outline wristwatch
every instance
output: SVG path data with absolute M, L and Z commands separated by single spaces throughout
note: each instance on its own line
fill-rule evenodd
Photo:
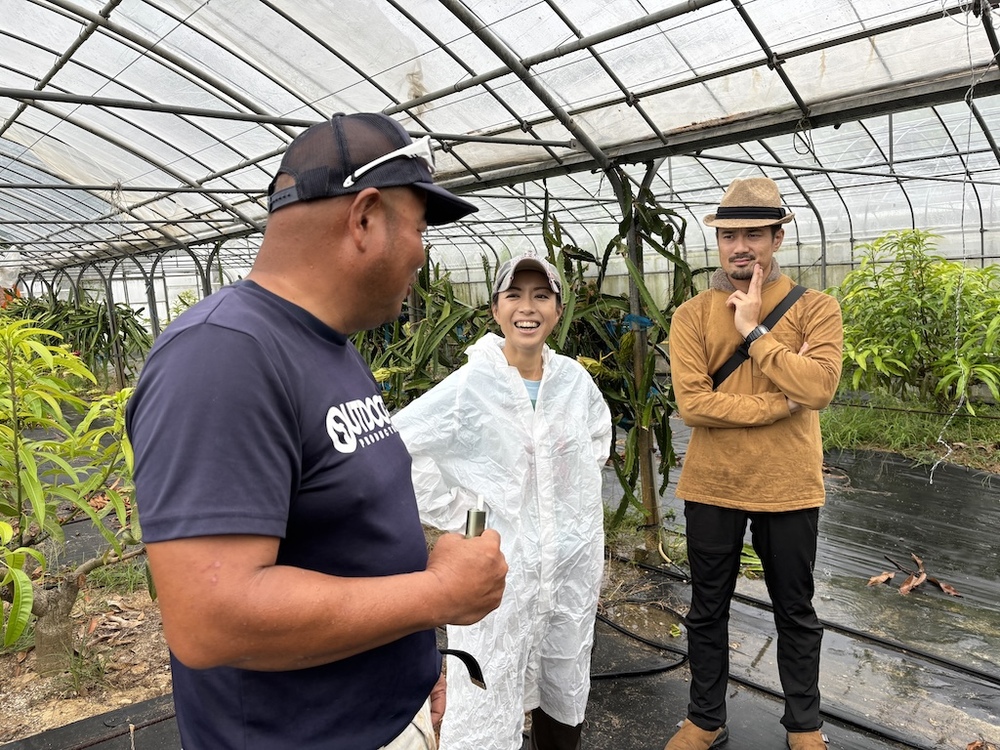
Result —
M 750 333 L 745 338 L 745 345 L 748 347 L 757 339 L 766 334 L 769 333 L 769 329 L 763 325 L 759 325 L 750 331 Z

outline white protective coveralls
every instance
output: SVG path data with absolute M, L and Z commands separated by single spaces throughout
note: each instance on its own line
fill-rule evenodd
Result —
M 588 372 L 574 360 L 544 348 L 542 379 L 534 411 L 518 370 L 507 363 L 502 351 L 504 338 L 490 333 L 467 349 L 468 363 L 392 417 L 413 458 L 413 480 L 423 522 L 448 531 L 464 532 L 466 513 L 481 493 L 488 509 L 487 526 L 498 531 L 509 568 L 501 606 L 475 625 L 447 627 L 449 647 L 469 651 L 483 667 L 487 690 L 472 685 L 463 664 L 452 657 L 448 663 L 447 707 L 441 731 L 441 750 L 521 750 L 523 713 L 539 706 L 551 717 L 570 726 L 582 723 L 590 687 L 590 664 L 596 610 L 603 570 L 602 470 L 609 455 L 612 429 L 609 408 Z

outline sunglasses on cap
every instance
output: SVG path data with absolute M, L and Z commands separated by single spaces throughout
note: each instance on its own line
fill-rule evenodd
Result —
M 359 167 L 346 177 L 343 183 L 343 188 L 349 188 L 364 174 L 387 162 L 400 158 L 409 158 L 422 160 L 432 175 L 434 171 L 434 159 L 430 136 L 424 136 L 400 148 L 383 155 Z

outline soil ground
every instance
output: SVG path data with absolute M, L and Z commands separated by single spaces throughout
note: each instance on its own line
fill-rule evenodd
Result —
M 0 654 L 0 744 L 33 735 L 46 730 L 169 693 L 171 685 L 168 651 L 163 636 L 158 607 L 145 590 L 120 595 L 101 589 L 87 588 L 81 593 L 73 613 L 79 646 L 69 671 L 47 676 L 39 675 L 35 669 L 34 649 Z
M 90 587 L 82 593 L 74 611 L 78 642 L 85 644 L 75 656 L 72 671 L 45 677 L 35 672 L 35 658 L 33 649 L 0 654 L 0 745 L 169 693 L 171 682 L 168 651 L 163 636 L 158 606 L 144 590 L 128 595 L 119 595 Z M 602 596 L 602 608 L 643 592 L 645 587 L 631 565 L 608 564 Z M 429 544 L 440 533 L 428 528 Z

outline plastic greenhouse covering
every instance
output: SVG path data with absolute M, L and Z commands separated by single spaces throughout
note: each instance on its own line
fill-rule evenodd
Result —
M 646 179 L 660 203 L 686 224 L 683 249 L 694 266 L 714 262 L 714 239 L 702 222 L 733 178 L 766 174 L 776 180 L 795 215 L 779 257 L 783 267 L 808 271 L 810 284 L 828 286 L 856 262 L 856 247 L 891 229 L 920 228 L 938 233 L 940 252 L 976 265 L 994 264 L 1000 253 L 995 227 L 1000 219 L 1000 81 L 997 0 L 336 0 L 0 0 L 0 281 L 31 294 L 66 294 L 74 286 L 105 290 L 118 300 L 164 305 L 182 288 L 209 290 L 247 273 L 267 218 L 265 191 L 287 144 L 303 128 L 341 111 L 382 111 L 398 119 L 415 136 L 429 132 L 436 141 L 437 181 L 481 207 L 472 218 L 428 232 L 432 259 L 460 280 L 481 281 L 484 263 L 530 247 L 540 248 L 546 210 L 573 244 L 599 254 L 616 231 L 623 212 L 608 171 L 620 167 L 634 190 Z M 666 269 L 656 255 L 645 264 L 647 276 Z

